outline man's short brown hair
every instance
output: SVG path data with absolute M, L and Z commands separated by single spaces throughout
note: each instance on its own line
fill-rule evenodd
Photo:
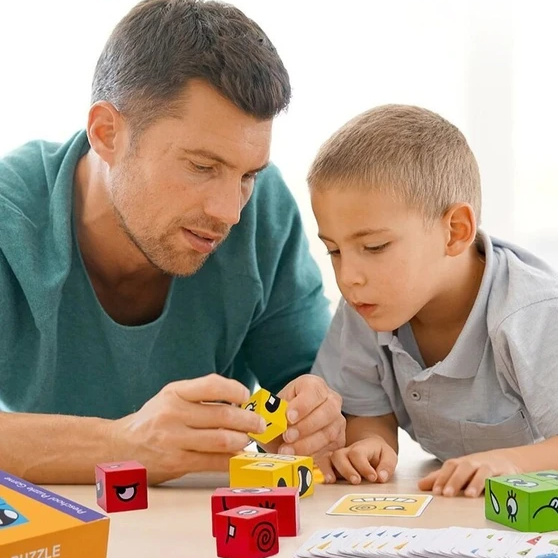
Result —
M 92 103 L 102 100 L 110 102 L 130 121 L 135 132 L 139 132 L 160 116 L 172 116 L 176 104 L 190 79 L 203 79 L 239 108 L 248 114 L 262 120 L 271 119 L 285 109 L 290 101 L 291 91 L 289 76 L 274 46 L 259 26 L 236 7 L 221 2 L 197 0 L 144 0 L 138 4 L 118 23 L 107 42 L 97 64 L 92 85 Z

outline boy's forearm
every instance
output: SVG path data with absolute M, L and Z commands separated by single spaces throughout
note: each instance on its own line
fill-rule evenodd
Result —
M 34 414 L 10 413 L 0 413 L 0 468 L 34 483 L 43 484 L 85 484 L 94 483 L 94 468 L 96 463 L 112 461 L 109 433 L 109 426 L 113 421 L 96 418 Z
M 376 417 L 365 417 L 347 416 L 347 425 L 346 430 L 347 446 L 365 438 L 375 435 L 380 436 L 398 453 L 398 425 L 397 420 L 394 414 L 390 414 Z
M 512 459 L 520 468 L 524 472 L 531 472 L 540 471 L 548 469 L 558 469 L 558 435 L 546 440 L 531 445 L 508 448 L 504 450 L 509 453 Z

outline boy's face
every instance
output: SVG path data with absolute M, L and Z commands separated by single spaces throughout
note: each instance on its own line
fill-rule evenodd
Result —
M 319 235 L 330 253 L 337 283 L 344 298 L 365 320 L 376 331 L 393 331 L 411 319 L 437 296 L 444 272 L 446 233 L 441 219 L 432 225 L 426 227 L 422 214 L 382 193 L 349 188 L 345 189 L 330 188 L 325 191 L 312 191 L 311 196 L 313 210 L 318 223 Z

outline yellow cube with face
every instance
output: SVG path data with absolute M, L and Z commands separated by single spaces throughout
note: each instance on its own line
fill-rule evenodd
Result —
M 268 488 L 277 487 L 293 487 L 293 470 L 291 465 L 287 464 L 268 461 L 259 461 L 241 467 L 235 470 L 230 477 L 230 487 L 236 488 L 241 487 L 264 487 Z
M 251 438 L 263 444 L 268 443 L 286 431 L 287 427 L 287 420 L 286 416 L 287 406 L 287 402 L 281 399 L 264 389 L 261 389 L 252 395 L 249 401 L 241 405 L 242 408 L 255 412 L 264 418 L 267 427 L 264 433 L 260 434 L 252 433 L 248 433 Z
M 231 483 L 233 478 L 238 478 L 239 472 L 247 466 L 260 462 L 265 463 L 273 463 L 287 465 L 291 468 L 291 473 L 292 483 L 285 486 L 291 486 L 298 487 L 300 498 L 311 496 L 314 492 L 313 465 L 313 457 L 253 452 L 241 454 L 230 459 L 229 467 L 230 471 Z M 283 486 L 280 484 L 273 486 Z

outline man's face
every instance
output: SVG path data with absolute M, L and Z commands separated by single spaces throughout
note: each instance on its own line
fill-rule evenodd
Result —
M 171 275 L 186 276 L 195 273 L 240 219 L 240 214 L 252 194 L 256 173 L 268 164 L 271 136 L 272 120 L 259 121 L 241 111 L 204 82 L 192 81 L 188 86 L 180 118 L 161 118 L 150 125 L 141 135 L 134 146 L 126 145 L 109 171 L 108 184 L 110 198 L 122 227 L 130 239 L 154 266 Z
M 312 207 L 318 223 L 319 233 L 330 254 L 338 286 L 343 296 L 347 301 L 375 331 L 392 331 L 409 321 L 430 302 L 434 299 L 442 281 L 445 254 L 444 245 L 445 236 L 441 222 L 427 227 L 420 213 L 386 195 L 374 191 L 364 192 L 355 188 L 312 191 Z

